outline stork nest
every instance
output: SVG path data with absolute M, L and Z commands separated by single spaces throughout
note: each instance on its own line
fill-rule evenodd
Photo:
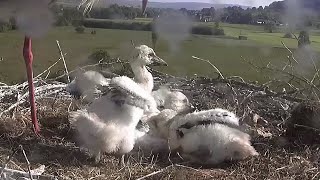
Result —
M 154 71 L 156 88 L 162 85 L 181 90 L 189 98 L 191 103 L 200 110 L 204 110 L 219 107 L 234 111 L 240 118 L 240 123 L 246 127 L 252 136 L 253 145 L 260 154 L 260 156 L 247 159 L 239 162 L 227 163 L 214 167 L 190 167 L 186 164 L 181 165 L 181 160 L 175 158 L 171 159 L 164 155 L 152 155 L 141 152 L 133 152 L 129 160 L 128 168 L 119 170 L 115 158 L 106 155 L 100 164 L 95 164 L 93 159 L 84 151 L 80 149 L 75 141 L 74 134 L 68 123 L 68 112 L 81 108 L 81 103 L 73 99 L 63 88 L 64 83 L 52 81 L 37 80 L 36 86 L 43 91 L 37 94 L 38 115 L 41 129 L 41 136 L 37 137 L 33 134 L 29 111 L 28 97 L 23 95 L 27 93 L 26 83 L 13 86 L 0 86 L 0 112 L 5 112 L 0 118 L 0 156 L 1 164 L 5 164 L 7 158 L 18 145 L 23 145 L 32 167 L 37 167 L 41 164 L 47 165 L 46 173 L 57 176 L 61 179 L 135 179 L 146 176 L 145 179 L 249 179 L 320 179 L 320 139 L 313 139 L 318 143 L 308 144 L 303 141 L 304 134 L 299 134 L 294 139 L 286 137 L 286 127 L 284 122 L 291 116 L 290 112 L 301 100 L 282 93 L 276 93 L 257 85 L 230 79 L 213 79 L 200 77 L 192 78 L 178 78 Z M 21 153 L 16 153 L 7 165 L 12 168 L 27 169 L 27 165 Z

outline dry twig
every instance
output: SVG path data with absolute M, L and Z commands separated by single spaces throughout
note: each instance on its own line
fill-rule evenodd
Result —
M 67 75 L 68 80 L 69 84 L 71 82 L 70 79 L 70 78 L 68 70 L 64 56 L 61 48 L 58 40 L 56 40 L 56 42 L 60 55 L 62 60 L 64 64 L 65 71 Z

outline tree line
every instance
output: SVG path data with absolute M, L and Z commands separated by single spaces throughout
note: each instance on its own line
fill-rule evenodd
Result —
M 132 19 L 144 17 L 151 18 L 157 17 L 162 14 L 175 13 L 182 13 L 184 14 L 194 21 L 218 21 L 237 24 L 259 24 L 264 25 L 268 24 L 277 25 L 284 25 L 288 23 L 285 18 L 287 11 L 287 4 L 289 0 L 272 2 L 269 6 L 263 7 L 255 7 L 244 9 L 241 7 L 236 6 L 217 9 L 213 7 L 208 8 L 204 8 L 200 10 L 190 10 L 183 8 L 178 10 L 174 9 L 158 8 L 148 8 L 145 15 L 142 15 L 140 8 L 133 7 L 121 6 L 114 4 L 108 7 L 93 9 L 86 17 L 98 19 Z M 310 0 L 306 1 L 300 0 L 303 7 L 315 12 L 313 13 L 304 14 L 299 22 L 301 22 L 300 26 L 316 26 L 320 29 L 319 19 L 320 15 L 317 9 L 320 9 L 320 0 Z M 61 5 L 57 5 L 52 8 L 57 15 L 58 24 L 72 23 L 72 19 L 77 19 L 82 18 L 81 14 L 74 8 L 68 8 Z M 299 9 L 298 11 L 303 11 Z
M 174 9 L 156 8 L 148 8 L 145 15 L 143 15 L 140 8 L 133 7 L 121 6 L 114 4 L 108 7 L 92 9 L 92 11 L 84 17 L 75 7 L 65 7 L 62 5 L 57 4 L 52 7 L 52 11 L 54 12 L 56 20 L 56 25 L 59 26 L 71 25 L 78 26 L 85 18 L 102 19 L 132 19 L 144 17 L 151 18 L 157 17 L 160 15 L 174 13 L 181 13 L 187 16 L 194 21 L 201 21 L 208 22 L 206 21 L 222 22 L 240 24 L 257 24 L 264 25 L 267 31 L 272 32 L 277 25 L 286 25 L 287 21 L 283 18 L 287 12 L 287 4 L 289 0 L 284 1 L 274 2 L 268 6 L 264 7 L 261 6 L 257 8 L 255 7 L 244 9 L 240 7 L 236 6 L 217 9 L 213 7 L 208 8 L 204 8 L 200 10 L 190 10 L 183 8 L 178 10 Z M 315 26 L 320 28 L 319 20 L 320 16 L 318 11 L 314 11 L 315 13 L 306 14 L 302 17 L 301 24 L 297 25 L 302 27 L 309 26 Z M 310 0 L 306 1 L 300 0 L 303 6 L 312 10 L 320 9 L 320 0 Z M 10 30 L 15 28 L 14 21 L 10 20 L 9 22 L 0 22 L 0 31 Z

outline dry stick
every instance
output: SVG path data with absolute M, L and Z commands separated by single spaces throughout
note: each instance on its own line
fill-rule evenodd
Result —
M 16 176 L 20 176 L 19 180 L 20 179 L 23 177 L 25 177 L 22 179 L 27 179 L 26 177 L 30 176 L 29 175 L 29 173 L 23 171 L 11 169 L 5 168 L 4 171 L 4 173 L 8 173 L 12 174 Z M 57 180 L 57 177 L 56 176 L 48 175 L 33 174 L 31 175 L 37 179 L 46 180 Z
M 310 58 L 312 62 L 315 72 L 312 79 L 311 79 L 310 83 L 313 84 L 314 84 L 314 82 L 317 76 L 318 78 L 319 76 L 319 69 L 318 69 L 316 64 L 313 58 L 313 57 L 310 56 Z M 310 91 L 311 89 L 317 99 L 319 102 L 319 95 L 318 97 L 319 90 L 317 94 L 314 90 L 314 88 L 310 87 Z
M 298 124 L 294 124 L 294 127 L 300 127 L 311 130 L 315 131 L 320 132 L 320 129 L 308 126 Z
M 0 82 L 0 85 L 3 86 L 9 86 L 7 84 Z
M 2 169 L 1 168 L 0 177 L 1 178 L 4 171 L 7 166 L 7 165 L 11 160 L 16 153 L 16 152 L 20 149 L 16 148 L 9 157 L 8 159 L 5 163 Z
M 211 65 L 211 68 L 212 66 L 215 70 L 223 80 L 226 80 L 218 68 L 208 60 L 203 59 L 195 56 L 192 56 L 193 59 L 195 59 L 206 62 Z M 236 95 L 237 95 L 236 91 L 234 89 L 231 85 L 230 82 L 226 82 L 227 84 L 231 89 L 235 96 Z
M 155 171 L 140 178 L 136 179 L 137 180 L 142 180 L 155 175 L 160 173 L 171 167 L 175 166 L 174 165 L 170 165 L 157 171 Z
M 300 63 L 295 59 L 294 54 L 285 44 L 283 41 L 281 41 L 282 45 L 288 50 L 291 55 L 291 58 L 298 64 Z
M 273 69 L 269 67 L 261 67 L 257 66 L 253 63 L 251 61 L 247 61 L 246 59 L 241 56 L 241 60 L 242 60 L 247 63 L 256 70 L 259 70 L 256 72 L 261 72 L 261 70 L 265 69 L 275 71 L 291 76 L 292 78 L 296 78 L 300 82 L 302 82 L 306 84 L 309 84 L 307 79 L 304 77 L 299 77 L 291 73 L 284 71 L 276 69 Z M 294 101 L 299 102 L 303 101 L 303 99 L 295 97 L 288 96 L 284 95 L 288 93 L 277 93 L 270 90 L 265 89 L 266 92 L 270 95 L 270 94 L 274 96 L 281 96 L 286 99 Z M 252 86 L 250 87 L 255 89 L 259 88 L 263 88 L 261 87 L 254 86 L 251 84 L 247 84 L 246 82 L 246 85 Z M 299 90 L 295 92 L 298 93 L 296 92 L 301 92 L 303 91 Z M 289 93 L 291 94 L 295 93 L 293 92 Z M 238 83 L 236 80 L 235 83 Z
M 25 102 L 27 97 L 29 96 L 29 93 L 28 92 L 26 93 L 22 96 L 21 97 L 16 103 L 12 105 L 4 111 L 1 114 L 0 112 L 0 116 L 1 116 L 6 113 L 10 111 L 21 104 Z M 35 90 L 36 94 L 40 93 L 40 92 L 52 89 L 59 88 L 63 88 L 67 85 L 44 85 L 46 86 L 41 86 L 36 88 Z
M 50 69 L 45 77 L 46 80 L 49 76 L 51 72 Z
M 54 67 L 58 62 L 62 60 L 61 56 L 55 63 L 54 63 L 41 73 L 34 78 L 39 78 L 40 77 L 48 71 L 50 72 L 50 69 Z M 66 53 L 63 55 L 67 55 L 67 53 Z
M 31 180 L 33 180 L 31 172 L 30 163 L 27 157 L 22 145 L 19 145 L 20 148 L 22 152 L 27 163 L 29 176 Z
M 315 80 L 316 76 L 319 76 L 319 70 L 318 70 L 313 58 L 311 57 L 310 57 L 313 63 L 313 65 L 315 69 L 315 73 L 311 81 L 310 82 L 312 85 L 314 80 Z M 292 32 L 291 33 L 295 38 L 299 43 L 299 38 Z M 288 47 L 287 49 L 291 54 L 293 59 L 294 59 L 295 61 L 294 56 L 292 52 Z M 318 94 L 316 92 L 316 96 L 318 99 L 319 100 Z M 310 89 L 311 90 L 314 92 L 314 91 L 311 86 Z
M 297 79 L 304 83 L 309 85 L 312 86 L 318 90 L 319 90 L 314 84 L 310 84 L 309 80 L 306 77 L 302 76 L 301 77 L 296 75 L 289 72 L 283 71 L 276 68 L 266 67 L 259 67 L 255 65 L 251 62 L 246 60 L 242 57 L 241 59 L 250 65 L 260 70 L 260 71 L 264 69 L 273 71 L 281 73 Z
M 298 42 L 299 42 L 299 38 L 292 32 L 290 32 Z
M 88 65 L 86 65 L 78 68 L 81 69 L 85 69 L 91 67 L 93 67 L 101 65 L 110 65 L 120 63 L 118 62 L 113 62 L 109 63 L 100 63 Z M 79 69 L 75 69 L 71 71 L 70 71 L 67 73 L 65 73 L 55 78 L 49 79 L 52 80 L 56 80 L 63 77 L 67 75 L 71 75 L 70 74 L 77 71 Z
M 67 74 L 68 81 L 70 84 L 70 81 L 71 83 L 70 78 L 67 66 L 65 60 L 63 53 L 58 40 L 56 40 L 56 42 L 60 55 L 62 60 L 63 60 L 65 71 Z
M 211 178 L 215 178 L 213 176 L 208 173 L 202 172 L 202 171 L 191 167 L 178 164 L 175 164 L 175 166 L 184 168 L 198 172 L 203 173 L 201 174 L 205 174 L 211 177 Z
M 317 178 L 317 177 L 320 173 L 320 172 L 317 172 L 316 175 L 315 175 L 310 179 L 313 180 Z
M 206 62 L 212 66 L 220 76 L 222 79 L 226 79 L 224 77 L 218 68 L 208 60 L 202 59 L 198 57 L 194 56 L 191 57 L 194 59 L 195 59 Z
M 152 72 L 156 72 L 157 73 L 168 77 L 173 78 L 184 80 L 188 80 L 187 79 L 182 77 L 178 77 L 165 73 L 149 67 L 147 67 L 148 70 Z
M 241 81 L 241 82 L 245 83 L 245 80 L 240 76 L 232 76 L 228 77 L 229 80 L 236 79 L 240 79 Z

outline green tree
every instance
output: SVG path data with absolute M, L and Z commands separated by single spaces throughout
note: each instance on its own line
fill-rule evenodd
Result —
M 300 31 L 298 39 L 298 46 L 299 48 L 309 44 L 311 43 L 309 37 L 309 33 L 306 31 Z
M 276 27 L 275 22 L 271 21 L 267 22 L 266 21 L 265 27 L 264 27 L 267 32 L 272 33 L 276 30 Z

